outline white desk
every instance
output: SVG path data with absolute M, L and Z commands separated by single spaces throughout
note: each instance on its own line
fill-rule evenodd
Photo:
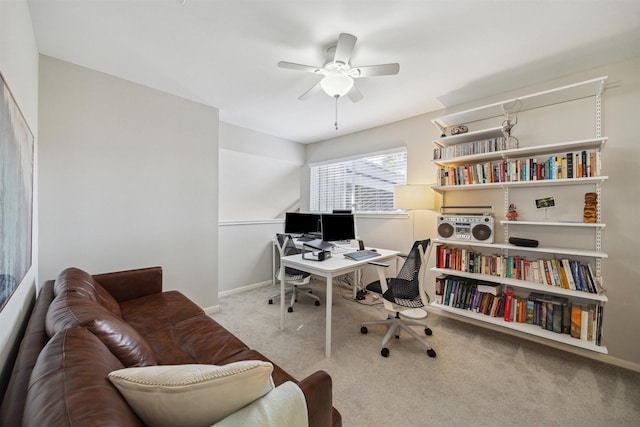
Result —
M 332 306 L 332 282 L 334 277 L 353 272 L 366 265 L 371 261 L 383 262 L 395 257 L 400 252 L 396 251 L 383 249 L 377 249 L 380 256 L 360 261 L 355 261 L 344 257 L 342 253 L 334 253 L 331 258 L 323 261 L 303 260 L 301 254 L 288 256 L 281 258 L 281 268 L 290 267 L 305 271 L 318 276 L 326 278 L 326 321 L 325 344 L 325 356 L 329 359 L 331 352 Z M 284 329 L 285 309 L 285 282 L 283 278 L 280 284 L 281 288 L 280 309 L 281 312 L 280 327 L 282 331 Z

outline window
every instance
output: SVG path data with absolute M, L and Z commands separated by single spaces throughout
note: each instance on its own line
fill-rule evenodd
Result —
M 373 154 L 363 157 L 310 165 L 310 211 L 315 212 L 330 212 L 334 209 L 351 209 L 355 204 L 358 213 L 386 213 L 394 211 L 393 202 L 393 186 L 406 185 L 407 157 L 406 149 Z

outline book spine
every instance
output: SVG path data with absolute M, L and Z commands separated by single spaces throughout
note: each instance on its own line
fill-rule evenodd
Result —
M 588 340 L 589 333 L 588 325 L 589 327 L 589 312 L 587 307 L 582 307 L 581 311 L 580 312 L 581 317 L 580 330 L 580 339 L 585 341 Z
M 513 302 L 513 291 L 509 288 L 506 293 L 506 297 L 504 313 L 504 319 L 507 323 L 511 321 L 511 313 Z
M 580 338 L 581 330 L 582 309 L 580 305 L 573 304 L 571 308 L 571 322 L 570 335 L 574 338 Z

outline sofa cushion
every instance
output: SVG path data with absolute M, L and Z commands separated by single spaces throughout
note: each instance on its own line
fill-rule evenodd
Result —
M 120 318 L 122 316 L 119 304 L 89 273 L 77 268 L 72 267 L 64 270 L 59 274 L 55 281 L 54 288 L 54 294 L 57 296 L 66 292 L 76 292 L 80 295 L 94 302 L 99 304 Z
M 84 328 L 70 328 L 62 331 L 51 338 L 40 354 L 31 374 L 23 418 L 23 426 L 77 426 L 80 419 L 85 426 L 114 425 L 127 427 L 144 425 L 108 379 L 109 372 L 123 368 L 122 364 L 97 337 Z
M 80 326 L 85 327 L 101 340 L 116 357 L 126 366 L 140 366 L 155 365 L 157 360 L 153 351 L 147 342 L 134 328 L 102 306 L 80 295 L 76 292 L 63 292 L 54 299 L 48 309 L 45 321 L 47 332 L 50 337 L 65 329 Z
M 180 292 L 176 291 L 166 291 L 166 292 L 151 294 L 146 296 L 123 302 L 120 307 L 123 319 L 132 325 L 137 330 L 144 335 L 149 331 L 161 329 L 197 315 L 203 315 L 204 311 L 197 305 Z
M 150 345 L 154 352 L 160 365 L 197 363 L 202 364 L 227 364 L 221 362 L 237 353 L 247 350 L 248 346 L 238 338 L 211 318 L 203 313 L 157 330 L 142 332 L 141 333 Z
M 273 365 L 267 362 L 247 360 L 222 366 L 198 364 L 155 366 L 123 369 L 109 373 L 109 378 L 122 394 L 141 419 L 149 426 L 207 426 L 215 423 L 271 391 L 275 387 L 271 375 Z

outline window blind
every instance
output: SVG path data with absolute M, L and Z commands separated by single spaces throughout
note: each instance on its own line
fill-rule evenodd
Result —
M 310 166 L 310 211 L 315 212 L 330 212 L 334 209 L 351 209 L 355 204 L 358 213 L 386 213 L 393 212 L 393 186 L 406 185 L 407 157 L 406 149 L 394 151 L 367 155 L 363 157 L 324 163 Z

